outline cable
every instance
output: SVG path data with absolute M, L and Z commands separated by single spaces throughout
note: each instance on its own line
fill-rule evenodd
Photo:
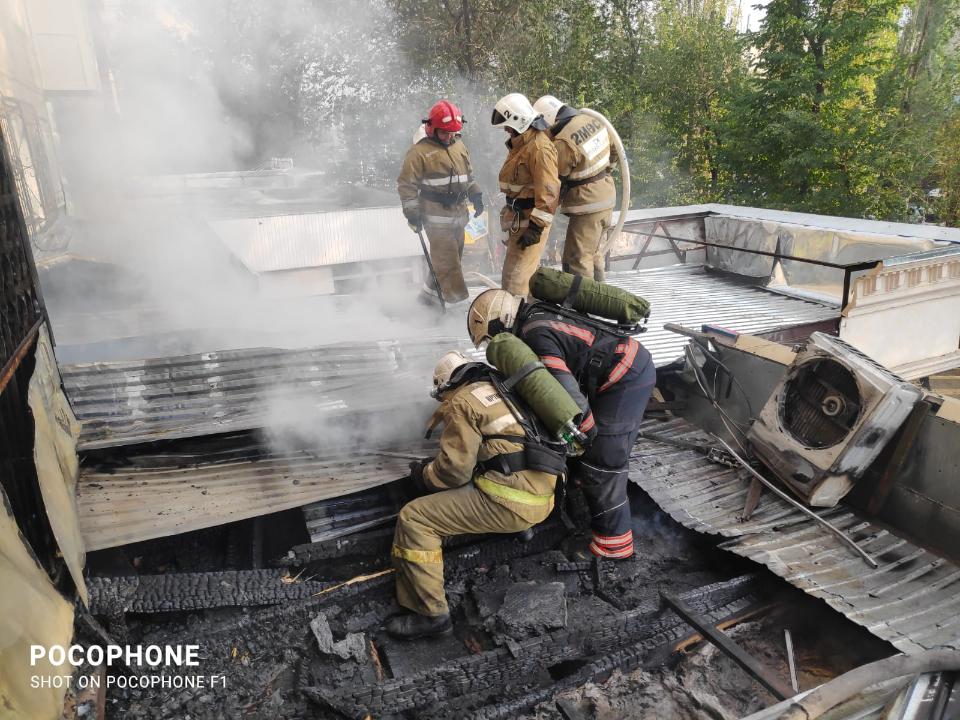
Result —
M 695 378 L 705 398 L 717 411 L 721 421 L 732 439 L 740 448 L 744 454 L 748 454 L 738 435 L 746 439 L 746 432 L 741 424 L 734 420 L 724 409 L 717 400 L 714 392 L 710 392 L 706 387 L 707 379 L 702 376 L 701 370 L 693 355 L 691 344 L 687 344 L 684 349 L 689 363 L 694 373 Z

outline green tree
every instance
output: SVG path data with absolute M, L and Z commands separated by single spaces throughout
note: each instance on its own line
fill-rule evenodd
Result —
M 896 119 L 897 109 L 885 103 L 877 85 L 897 62 L 897 24 L 901 3 L 897 0 L 771 0 L 760 31 L 753 38 L 757 59 L 752 86 L 736 109 L 739 120 L 732 129 L 738 138 L 728 157 L 735 174 L 734 197 L 750 204 L 808 210 L 831 214 L 892 216 L 902 211 L 903 203 L 893 178 L 900 174 L 902 159 L 890 145 L 889 129 Z
M 662 145 L 671 150 L 673 168 L 685 182 L 676 191 L 675 202 L 694 202 L 715 201 L 721 197 L 729 175 L 723 160 L 728 126 L 731 121 L 734 101 L 742 92 L 748 69 L 743 43 L 736 29 L 737 17 L 734 6 L 726 0 L 662 0 L 651 17 L 651 38 L 641 51 L 642 82 L 647 108 L 658 120 Z

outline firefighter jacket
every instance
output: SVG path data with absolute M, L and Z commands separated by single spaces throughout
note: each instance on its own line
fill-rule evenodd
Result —
M 561 212 L 568 215 L 578 215 L 611 210 L 616 205 L 616 187 L 609 173 L 611 148 L 608 131 L 601 121 L 584 114 L 577 114 L 552 133 L 558 157 L 558 173 L 561 184 Z
M 478 471 L 477 466 L 495 456 L 523 451 L 524 430 L 491 382 L 485 380 L 465 384 L 448 392 L 438 412 L 444 423 L 438 454 L 423 470 L 424 484 L 432 491 L 446 490 L 466 485 L 471 481 L 494 502 L 506 507 L 528 522 L 537 523 L 546 518 L 552 509 L 556 476 L 545 472 L 530 470 L 522 470 L 506 475 L 495 470 Z
M 397 183 L 403 211 L 408 220 L 420 219 L 424 225 L 444 226 L 455 225 L 462 227 L 466 225 L 468 220 L 466 201 L 469 196 L 480 194 L 480 189 L 474 179 L 469 154 L 463 142 L 457 139 L 447 146 L 430 137 L 421 140 L 412 146 L 406 154 Z
M 508 206 L 518 211 L 524 221 L 528 218 L 541 228 L 549 226 L 558 205 L 560 186 L 557 170 L 557 152 L 546 131 L 530 128 L 522 134 L 512 137 L 507 141 L 508 153 L 499 174 L 499 189 L 506 194 Z
M 610 434 L 629 431 L 633 419 L 628 419 L 623 429 L 618 418 L 594 418 L 591 404 L 597 395 L 614 389 L 634 364 L 643 368 L 650 360 L 650 353 L 634 338 L 623 338 L 567 316 L 561 316 L 546 309 L 535 307 L 519 321 L 516 334 L 525 341 L 576 402 L 583 414 L 579 429 L 590 437 L 596 434 L 597 420 L 601 422 Z

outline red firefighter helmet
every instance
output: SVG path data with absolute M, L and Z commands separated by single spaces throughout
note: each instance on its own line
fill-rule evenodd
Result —
M 441 130 L 451 132 L 458 132 L 462 130 L 463 123 L 461 110 L 458 107 L 446 99 L 442 99 L 435 103 L 429 112 L 429 117 L 424 121 L 428 126 L 428 131 Z

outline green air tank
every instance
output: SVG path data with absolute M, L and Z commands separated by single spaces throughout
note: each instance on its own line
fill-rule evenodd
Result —
M 533 350 L 519 338 L 509 333 L 504 332 L 497 335 L 488 344 L 486 354 L 488 361 L 509 379 L 532 363 L 537 367 L 515 385 L 514 389 L 537 416 L 549 432 L 559 438 L 570 433 L 575 426 L 573 421 L 581 414 L 581 410 L 571 396 L 543 365 Z
M 635 324 L 648 317 L 650 312 L 650 305 L 646 300 L 625 290 L 584 277 L 572 304 L 574 310 L 627 324 Z M 565 302 L 576 275 L 541 266 L 530 279 L 530 292 L 534 298 L 560 305 Z

